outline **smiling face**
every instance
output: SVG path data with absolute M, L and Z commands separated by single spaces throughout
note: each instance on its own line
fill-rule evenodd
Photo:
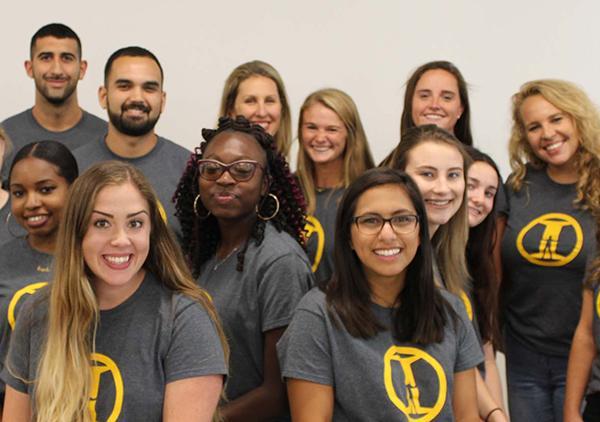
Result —
M 76 40 L 69 38 L 57 38 L 50 36 L 37 39 L 31 53 L 33 57 L 25 62 L 25 69 L 29 77 L 34 80 L 36 88 L 36 99 L 45 99 L 48 103 L 59 105 L 69 99 L 76 90 L 78 81 L 84 78 L 87 67 L 87 63 L 81 60 Z
M 82 242 L 82 250 L 85 263 L 92 275 L 92 283 L 100 304 L 107 298 L 117 304 L 125 300 L 138 288 L 144 277 L 145 273 L 143 267 L 149 252 L 151 227 L 149 205 L 137 188 L 130 181 L 120 185 L 109 185 L 101 189 L 96 198 L 88 227 Z
M 419 243 L 419 234 L 418 223 L 413 231 L 405 234 L 397 234 L 392 228 L 390 223 L 385 223 L 378 234 L 365 234 L 359 230 L 356 224 L 352 222 L 351 229 L 351 246 L 361 262 L 366 278 L 371 286 L 378 283 L 403 283 L 408 266 L 415 256 Z M 409 196 L 402 186 L 394 184 L 385 184 L 368 189 L 357 200 L 354 216 L 377 215 L 387 219 L 395 216 L 408 215 L 417 215 Z M 377 290 L 376 286 L 371 290 Z
M 262 126 L 270 135 L 274 136 L 277 132 L 281 122 L 282 106 L 276 82 L 269 78 L 264 76 L 255 75 L 246 79 L 239 84 L 238 90 L 230 117 L 234 118 L 238 115 L 242 115 L 251 122 Z
M 453 146 L 445 143 L 434 141 L 424 141 L 419 144 L 409 151 L 405 170 L 415 181 L 425 202 L 430 233 L 431 237 L 439 227 L 448 222 L 461 206 L 465 189 L 464 170 L 464 162 L 461 153 Z
M 499 183 L 498 175 L 493 167 L 487 163 L 482 161 L 475 161 L 469 168 L 467 182 L 468 212 L 469 226 L 474 227 L 478 225 L 489 215 L 493 208 L 495 196 L 497 192 Z
M 200 197 L 203 205 L 208 210 L 220 221 L 236 221 L 247 220 L 250 225 L 255 219 L 255 207 L 261 197 L 267 193 L 267 185 L 264 170 L 257 168 L 249 180 L 240 182 L 233 178 L 229 172 L 225 171 L 217 180 L 213 181 L 198 177 Z M 211 159 L 226 164 L 241 160 L 249 160 L 259 162 L 265 169 L 267 165 L 265 152 L 256 140 L 251 136 L 241 132 L 222 132 L 215 136 L 205 149 L 202 159 Z
M 433 124 L 450 132 L 453 133 L 456 123 L 462 114 L 463 110 L 459 92 L 458 83 L 454 75 L 443 69 L 433 69 L 425 72 L 420 78 L 416 85 L 412 100 L 412 118 L 415 125 L 419 126 L 427 124 Z
M 530 146 L 534 154 L 541 160 L 547 164 L 550 171 L 559 171 L 573 167 L 574 162 L 579 145 L 579 136 L 571 117 L 548 101 L 541 95 L 534 95 L 524 99 L 521 109 L 522 123 Z
M 118 58 L 113 62 L 105 85 L 99 89 L 99 99 L 101 106 L 107 110 L 111 126 L 121 133 L 130 136 L 142 136 L 151 132 L 154 128 L 164 108 L 166 95 L 162 88 L 162 76 L 158 64 L 152 59 L 148 57 L 139 57 L 123 56 Z
M 10 177 L 10 190 L 12 213 L 18 223 L 28 231 L 28 240 L 32 246 L 47 242 L 49 238 L 55 238 L 56 236 L 63 207 L 67 196 L 69 185 L 66 179 L 59 175 L 58 167 L 44 160 L 33 157 L 28 157 L 19 161 L 14 165 Z
M 348 134 L 347 130 L 344 124 L 337 114 L 332 110 L 319 102 L 316 102 L 304 111 L 302 116 L 301 135 L 301 140 L 302 146 L 315 165 L 319 165 L 328 164 L 336 162 L 342 163 Z

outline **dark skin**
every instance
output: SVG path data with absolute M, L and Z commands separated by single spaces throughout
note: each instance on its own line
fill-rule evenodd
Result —
M 203 205 L 217 218 L 221 238 L 217 248 L 216 254 L 219 259 L 224 259 L 236 249 L 242 247 L 248 239 L 256 220 L 255 206 L 268 191 L 268 182 L 262 169 L 257 168 L 252 178 L 244 182 L 238 182 L 226 171 L 215 181 L 199 180 L 200 195 Z M 276 344 L 287 327 L 280 327 L 263 333 L 264 348 L 263 357 L 264 372 L 262 385 L 223 405 L 222 414 L 227 422 L 244 421 L 265 421 L 281 415 L 287 410 L 287 398 L 284 384 L 282 383 L 276 348 Z M 225 132 L 216 136 L 206 148 L 202 158 L 216 160 L 226 164 L 240 160 L 254 160 L 266 167 L 266 153 L 255 139 L 247 134 L 236 132 Z

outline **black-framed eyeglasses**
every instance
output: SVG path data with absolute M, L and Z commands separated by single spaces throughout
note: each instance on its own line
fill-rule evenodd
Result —
M 227 164 L 225 164 L 217 160 L 209 159 L 201 159 L 197 161 L 197 166 L 200 177 L 206 180 L 215 181 L 219 179 L 226 170 L 233 179 L 239 182 L 249 181 L 254 175 L 257 168 L 264 170 L 264 167 L 259 162 L 252 160 L 240 160 Z
M 419 217 L 416 215 L 399 215 L 389 218 L 385 218 L 377 214 L 365 214 L 367 215 L 355 216 L 353 220 L 359 232 L 368 235 L 373 235 L 378 234 L 386 223 L 389 223 L 393 231 L 397 234 L 408 234 L 413 232 L 416 228 L 419 222 Z

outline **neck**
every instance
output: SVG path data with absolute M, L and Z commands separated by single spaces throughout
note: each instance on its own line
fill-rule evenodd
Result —
M 343 181 L 343 160 L 339 159 L 325 163 L 314 163 L 314 170 L 316 187 L 321 188 L 331 188 L 340 186 Z
M 38 251 L 46 254 L 53 255 L 54 253 L 56 241 L 56 233 L 46 236 L 34 236 L 28 235 L 27 239 L 29 246 Z
M 81 120 L 83 113 L 78 104 L 76 93 L 74 93 L 62 103 L 57 105 L 49 102 L 40 94 L 36 91 L 36 100 L 32 112 L 34 118 L 41 126 L 50 131 L 59 132 L 65 131 L 72 128 Z
M 398 305 L 397 300 L 405 285 L 405 270 L 402 273 L 392 277 L 376 276 L 371 276 L 368 278 L 371 294 L 371 301 L 383 307 L 390 308 Z
M 157 136 L 153 131 L 141 136 L 129 136 L 121 133 L 111 124 L 109 124 L 108 131 L 106 138 L 106 144 L 110 151 L 122 158 L 136 158 L 141 157 L 151 152 L 158 142 Z
M 428 226 L 430 239 L 432 239 L 437 230 L 439 229 L 440 225 L 431 223 L 428 223 Z
M 572 184 L 577 182 L 579 178 L 579 175 L 574 162 L 569 162 L 564 165 L 559 167 L 555 166 L 546 166 L 546 172 L 550 179 L 557 183 L 562 184 Z
M 236 248 L 238 248 L 248 240 L 256 221 L 256 216 L 253 214 L 242 220 L 218 220 L 220 232 L 220 239 L 216 253 L 217 258 L 222 259 L 226 257 Z
M 143 281 L 146 273 L 144 269 L 140 269 L 137 274 L 134 275 L 130 282 L 124 284 L 119 286 L 107 286 L 103 283 L 92 280 L 92 284 L 100 310 L 109 310 L 118 306 L 124 302 L 135 293 Z

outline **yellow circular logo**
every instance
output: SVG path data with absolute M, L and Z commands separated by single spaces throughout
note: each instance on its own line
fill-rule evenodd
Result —
M 596 298 L 596 313 L 599 319 L 600 317 L 600 291 L 599 289 Z
M 19 302 L 24 295 L 33 295 L 35 292 L 48 284 L 48 282 L 39 282 L 30 284 L 22 288 L 15 293 L 9 303 L 7 314 L 7 319 L 11 330 L 13 329 L 16 321 L 16 308 Z
M 566 265 L 574 259 L 580 253 L 583 243 L 583 236 L 582 229 L 577 220 L 567 214 L 559 213 L 547 213 L 535 219 L 525 226 L 519 233 L 516 240 L 516 247 L 522 257 L 531 263 L 536 265 L 550 267 L 558 267 Z M 572 230 L 576 239 L 572 245 L 565 245 L 565 242 L 561 243 L 561 248 L 558 248 L 561 235 L 564 235 L 564 231 L 570 229 Z M 526 236 L 536 236 L 539 242 L 536 250 L 530 251 L 526 250 L 523 243 Z M 567 249 L 567 253 L 563 252 Z
M 460 292 L 460 297 L 462 300 L 468 317 L 470 321 L 473 321 L 473 311 L 471 302 L 467 294 L 463 291 Z
M 306 239 L 307 243 L 310 238 L 314 235 L 318 236 L 317 237 L 317 247 L 311 269 L 315 273 L 321 261 L 323 255 L 325 244 L 325 237 L 324 230 L 320 222 L 315 216 L 310 215 L 306 217 L 305 233 L 306 231 Z
M 96 406 L 100 390 L 100 384 L 103 374 L 110 374 L 115 391 L 115 395 L 113 408 L 110 414 L 106 420 L 108 422 L 116 422 L 120 415 L 122 409 L 124 394 L 124 389 L 122 377 L 119 369 L 115 362 L 108 356 L 98 353 L 92 353 L 91 358 L 92 381 L 89 401 L 88 406 L 93 421 L 98 421 L 97 415 Z
M 446 401 L 447 389 L 447 382 L 445 373 L 440 363 L 425 351 L 412 347 L 392 346 L 387 351 L 384 357 L 384 380 L 386 391 L 390 400 L 406 417 L 410 422 L 426 422 L 434 420 L 441 411 Z M 423 397 L 419 389 L 419 373 L 415 374 L 415 370 L 421 372 L 426 371 L 426 375 L 421 374 L 422 379 L 427 378 L 429 385 L 433 385 L 432 380 L 437 379 L 438 392 L 436 397 Z M 402 376 L 404 380 L 404 390 L 399 395 L 393 382 L 394 376 L 394 371 L 402 371 Z M 401 397 L 405 397 L 404 401 Z

